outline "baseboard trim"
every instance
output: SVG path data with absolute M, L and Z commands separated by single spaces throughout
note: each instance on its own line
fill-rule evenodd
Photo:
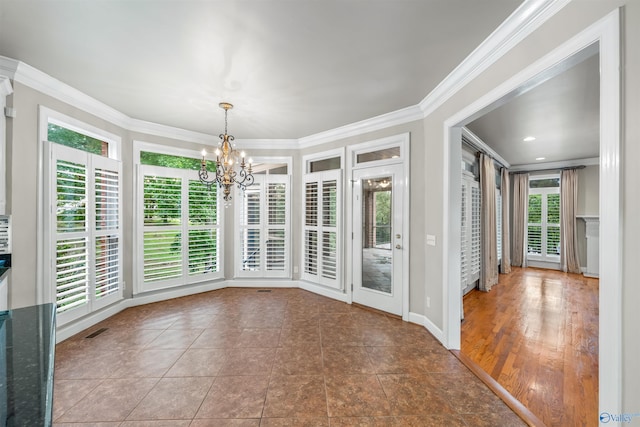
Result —
M 68 323 L 62 326 L 56 328 L 56 343 L 63 341 L 100 322 L 116 314 L 130 306 L 131 299 L 123 299 L 103 309 L 82 318 L 76 321 Z
M 195 294 L 228 288 L 299 288 L 332 299 L 351 304 L 347 294 L 339 290 L 334 290 L 308 282 L 299 280 L 265 279 L 233 279 L 229 280 L 208 282 L 200 284 L 165 290 L 155 291 L 151 293 L 136 294 L 131 298 L 121 300 L 97 312 L 65 325 L 58 327 L 56 331 L 56 342 L 59 343 L 112 316 L 127 308 Z M 408 321 L 425 327 L 438 341 L 443 342 L 443 332 L 425 316 L 417 313 L 409 312 Z
M 444 345 L 444 335 L 443 331 L 439 328 L 429 319 L 426 316 L 411 312 L 409 314 L 409 322 L 421 325 L 425 327 L 438 341 Z
M 127 308 L 166 300 L 221 289 L 225 287 L 226 281 L 217 281 L 215 282 L 205 282 L 200 284 L 165 290 L 157 291 L 145 294 L 138 294 L 130 298 L 121 300 L 103 309 L 74 321 L 56 328 L 56 343 L 63 341 L 84 330 L 122 311 Z
M 503 387 L 470 358 L 462 353 L 458 350 L 449 350 L 455 356 L 477 377 L 486 385 L 511 409 L 528 425 L 534 427 L 545 427 L 545 424 L 534 414 L 520 402 L 516 399 Z
M 299 288 L 330 298 L 350 304 L 347 295 L 340 291 L 332 290 L 304 281 L 284 279 L 229 279 L 231 280 L 214 281 L 145 293 L 136 294 L 131 298 L 121 300 L 96 312 L 56 328 L 56 343 L 63 341 L 122 311 L 127 308 L 195 294 L 228 288 Z
M 224 287 L 237 288 L 298 288 L 298 282 L 290 279 L 262 279 L 241 278 L 239 279 L 231 279 L 224 282 Z
M 336 290 L 328 288 L 302 280 L 298 282 L 298 287 L 305 290 L 330 298 L 338 300 L 350 304 L 351 302 L 349 299 L 347 294 L 340 290 Z

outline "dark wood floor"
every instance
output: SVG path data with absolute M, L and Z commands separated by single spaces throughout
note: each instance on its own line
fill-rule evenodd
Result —
M 480 366 L 548 426 L 598 426 L 598 308 L 599 280 L 575 274 L 532 268 L 514 268 L 510 275 L 500 275 L 500 283 L 487 293 L 474 290 L 464 298 L 465 319 L 462 325 L 462 352 Z

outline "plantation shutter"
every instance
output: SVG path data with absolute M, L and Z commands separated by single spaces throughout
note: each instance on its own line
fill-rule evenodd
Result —
M 461 286 L 463 290 L 467 287 L 468 283 L 470 249 L 469 241 L 469 218 L 468 218 L 470 202 L 468 192 L 468 186 L 463 177 L 461 188 L 461 244 L 460 262 Z
M 304 245 L 304 256 L 303 277 L 307 275 L 307 279 L 312 278 L 313 281 L 317 281 L 318 273 L 318 216 L 319 212 L 318 199 L 318 191 L 319 181 L 305 182 L 305 199 L 304 204 L 305 208 Z
M 340 256 L 341 199 L 341 170 L 331 170 L 305 175 L 304 206 L 304 247 L 302 278 L 305 280 L 338 289 L 342 289 Z
M 53 238 L 47 253 L 52 262 L 52 271 L 46 275 L 51 278 L 59 326 L 110 304 L 122 298 L 122 274 L 121 270 L 122 246 L 121 215 L 121 162 L 50 142 L 45 142 L 45 150 L 50 156 L 51 161 L 47 168 L 49 172 L 47 184 L 48 191 L 47 200 L 53 210 L 48 227 Z
M 480 265 L 480 238 L 480 192 L 479 183 L 475 181 L 474 177 L 463 173 L 461 191 L 462 202 L 461 221 L 461 287 L 464 289 L 472 285 L 479 279 Z
M 481 201 L 479 183 L 475 181 L 471 183 L 471 246 L 470 269 L 469 279 L 471 283 L 479 279 L 480 269 L 481 234 L 481 230 L 480 209 Z
M 199 180 L 189 180 L 188 195 L 189 216 L 188 227 L 188 254 L 189 276 L 211 273 L 219 272 L 219 260 L 218 249 L 219 243 L 217 203 L 217 192 L 214 186 L 210 192 Z
M 62 158 L 56 160 L 56 292 L 56 304 L 58 313 L 73 309 L 89 303 L 89 233 L 86 202 L 88 197 L 87 168 L 86 156 L 83 152 L 71 153 L 66 158 L 76 157 L 73 162 Z
M 542 195 L 538 193 L 539 194 L 529 194 L 528 211 L 528 227 L 527 231 L 528 255 L 535 255 L 542 256 Z
M 263 185 L 254 181 L 253 185 L 245 190 L 243 199 L 240 203 L 240 218 L 241 234 L 240 238 L 241 244 L 241 271 L 245 272 L 252 271 L 259 272 L 261 268 L 261 205 Z
M 139 171 L 140 191 L 138 220 L 143 244 L 139 253 L 140 267 L 140 284 L 136 292 L 141 292 L 179 286 L 222 277 L 221 266 L 220 231 L 218 189 L 216 185 L 210 190 L 198 180 L 192 179 L 194 174 L 193 170 L 146 165 L 141 165 Z
M 286 219 L 286 185 L 283 183 L 267 183 L 267 211 L 268 209 L 267 221 L 266 264 L 266 271 L 284 271 L 286 266 Z
M 241 277 L 290 277 L 290 267 L 289 220 L 290 216 L 289 187 L 289 175 L 264 175 L 254 175 L 255 183 L 242 192 L 237 191 L 235 196 L 236 204 L 238 235 L 238 255 L 241 261 L 237 267 L 236 276 Z
M 121 253 L 120 236 L 120 189 L 121 185 L 119 169 L 113 166 L 113 160 L 102 157 L 94 157 L 93 165 L 94 169 L 95 212 L 95 260 L 94 267 L 95 275 L 96 299 L 102 300 L 111 295 L 117 294 L 120 289 Z
M 560 194 L 558 193 L 546 194 L 546 206 L 547 210 L 546 225 L 546 256 L 560 256 Z
M 147 173 L 143 178 L 143 199 L 144 207 L 143 216 L 144 228 L 143 239 L 144 255 L 143 259 L 144 265 L 143 282 L 152 282 L 165 281 L 178 278 L 182 275 L 182 229 L 181 225 L 182 217 L 182 179 L 178 177 L 152 175 Z

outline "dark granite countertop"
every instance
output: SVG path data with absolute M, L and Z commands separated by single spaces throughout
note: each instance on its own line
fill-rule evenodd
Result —
M 51 426 L 55 341 L 55 308 L 53 304 L 39 305 L 0 312 L 0 426 Z

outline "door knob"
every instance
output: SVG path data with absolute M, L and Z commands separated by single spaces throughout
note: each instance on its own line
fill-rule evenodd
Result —
M 402 248 L 400 244 L 398 244 L 394 247 L 397 249 L 401 249 Z

